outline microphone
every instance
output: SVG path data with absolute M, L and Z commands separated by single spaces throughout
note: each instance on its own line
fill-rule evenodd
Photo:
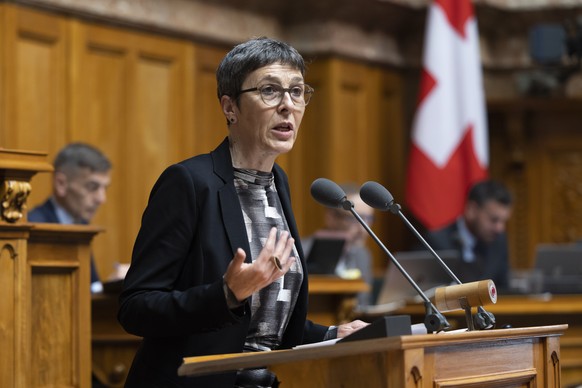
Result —
M 399 204 L 395 203 L 393 196 L 385 187 L 376 182 L 370 181 L 364 183 L 360 189 L 360 196 L 365 203 L 376 209 L 384 211 L 389 211 L 394 214 L 397 214 L 413 232 L 416 236 L 439 262 L 439 263 L 447 273 L 458 285 L 462 283 L 452 271 L 416 229 L 409 221 L 400 210 L 401 208 Z
M 321 204 L 327 207 L 334 208 L 343 208 L 344 210 L 348 210 L 353 207 L 353 203 L 347 199 L 347 196 L 342 188 L 334 182 L 325 178 L 318 178 L 311 184 L 311 194 L 314 199 Z
M 388 211 L 399 216 L 418 239 L 430 252 L 437 260 L 441 266 L 454 281 L 458 286 L 463 284 L 442 259 L 411 223 L 401 211 L 401 206 L 395 202 L 393 196 L 385 187 L 378 183 L 373 181 L 368 181 L 361 186 L 360 191 L 360 196 L 365 203 L 374 208 L 383 211 Z M 495 324 L 495 318 L 493 314 L 486 311 L 482 306 L 478 306 L 478 311 L 473 320 L 467 319 L 468 326 L 471 330 L 474 325 L 481 329 L 487 329 L 492 328 Z M 487 284 L 492 288 L 492 292 L 496 294 L 496 287 L 490 279 Z M 472 288 L 460 288 L 464 290 L 469 290 Z M 496 297 L 493 302 L 496 303 Z
M 412 278 L 400 264 L 356 211 L 352 202 L 347 199 L 347 196 L 341 187 L 331 180 L 324 178 L 318 178 L 311 184 L 311 193 L 316 201 L 325 206 L 333 208 L 341 208 L 351 212 L 372 238 L 380 247 L 422 298 L 424 302 L 426 312 L 424 324 L 428 332 L 438 332 L 450 327 L 450 325 L 446 319 L 434 305 Z

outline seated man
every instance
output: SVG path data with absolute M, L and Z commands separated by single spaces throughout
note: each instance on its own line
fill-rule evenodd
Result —
M 99 150 L 87 144 L 79 143 L 72 143 L 63 148 L 57 155 L 54 161 L 53 194 L 43 204 L 36 207 L 28 213 L 28 222 L 71 224 L 88 224 L 98 209 L 106 200 L 106 190 L 110 183 L 110 175 L 111 163 Z M 95 267 L 94 261 L 91 259 L 91 292 L 101 292 L 103 287 Z
M 315 237 L 331 237 L 342 238 L 346 240 L 343 253 L 339 260 L 335 270 L 336 275 L 343 278 L 361 278 L 372 287 L 372 256 L 366 245 L 368 234 L 351 212 L 341 209 L 326 208 L 323 228 L 317 231 L 310 237 L 302 240 L 303 248 L 308 256 Z M 354 203 L 354 209 L 369 226 L 374 220 L 374 210 L 363 202 L 359 195 L 359 187 L 353 184 L 340 185 L 346 194 L 348 199 Z M 358 305 L 363 306 L 371 304 L 371 295 L 368 291 L 358 295 Z
M 435 250 L 454 249 L 459 249 L 462 260 L 457 275 L 463 283 L 491 278 L 499 289 L 508 288 L 509 269 L 506 224 L 511 214 L 512 208 L 512 197 L 507 188 L 500 183 L 491 180 L 487 180 L 478 183 L 471 188 L 462 215 L 453 223 L 439 230 L 428 232 L 425 236 L 426 240 Z

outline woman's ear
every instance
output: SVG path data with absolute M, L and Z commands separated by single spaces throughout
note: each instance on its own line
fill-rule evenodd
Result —
M 236 115 L 237 107 L 235 101 L 229 96 L 223 95 L 220 100 L 221 107 L 224 114 L 227 120 L 227 124 L 232 124 L 236 123 L 237 119 L 237 113 Z
M 222 107 L 222 111 L 226 117 L 235 114 L 236 104 L 230 96 L 224 96 L 220 97 L 220 106 Z

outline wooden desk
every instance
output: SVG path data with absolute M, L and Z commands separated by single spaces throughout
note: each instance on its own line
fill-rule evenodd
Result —
M 361 279 L 348 280 L 329 275 L 309 275 L 309 295 L 308 318 L 314 322 L 325 325 L 334 325 L 352 320 L 354 316 L 354 310 L 357 305 L 357 294 L 360 292 L 367 292 L 370 288 L 368 284 Z
M 267 366 L 276 373 L 283 386 L 288 388 L 325 387 L 384 387 L 388 388 L 483 387 L 535 387 L 556 388 L 561 387 L 560 376 L 560 358 L 559 337 L 567 329 L 566 325 L 423 335 L 409 335 L 343 343 L 334 345 L 279 351 L 208 356 L 186 358 L 178 373 L 182 375 L 196 375 L 263 366 Z
M 491 312 L 495 315 L 498 327 L 505 325 L 510 325 L 515 328 L 537 325 L 545 325 L 568 324 L 568 329 L 560 340 L 561 348 L 562 382 L 565 388 L 574 384 L 582 384 L 582 295 L 544 295 L 534 296 L 500 295 L 497 304 L 484 307 Z M 389 314 L 398 315 L 402 314 L 410 315 L 413 323 L 418 323 L 424 320 L 424 307 L 419 304 L 410 304 Z M 466 327 L 464 311 L 443 312 L 453 327 Z M 369 320 L 376 318 L 371 316 L 361 317 Z
M 136 351 L 141 341 L 141 338 L 127 333 L 117 321 L 118 299 L 118 294 L 92 294 L 92 370 L 95 377 L 104 385 L 110 387 L 121 387 L 123 386 Z

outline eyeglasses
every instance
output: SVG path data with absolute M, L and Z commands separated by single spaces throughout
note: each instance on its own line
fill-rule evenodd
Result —
M 292 86 L 288 88 L 284 88 L 280 85 L 276 84 L 267 84 L 260 86 L 239 91 L 239 95 L 248 92 L 258 91 L 263 102 L 269 106 L 278 106 L 282 101 L 285 93 L 289 93 L 292 101 L 296 106 L 306 106 L 309 102 L 314 91 L 312 87 L 306 84 Z

